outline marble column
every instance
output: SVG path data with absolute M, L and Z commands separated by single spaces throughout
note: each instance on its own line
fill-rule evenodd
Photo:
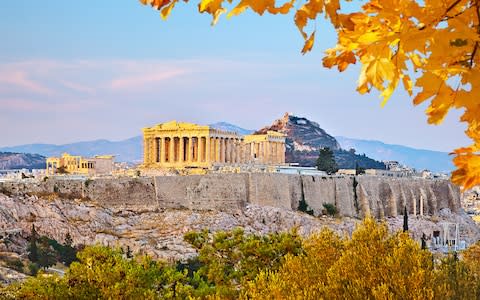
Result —
M 261 163 L 265 163 L 265 144 L 264 142 L 260 142 L 260 147 L 259 156 L 261 159 Z
M 205 145 L 204 138 L 200 136 L 197 138 L 198 142 L 198 157 L 197 161 L 200 162 L 204 162 L 204 152 L 205 154 L 204 147 Z
M 207 164 L 209 164 L 211 160 L 211 143 L 210 136 L 207 136 L 205 141 L 206 143 L 205 150 L 206 148 L 205 160 Z
M 249 152 L 248 155 L 249 153 L 248 157 L 249 155 L 249 160 L 253 160 L 255 157 L 255 144 L 256 143 L 252 142 L 250 143 Z
M 240 163 L 240 158 L 239 154 L 240 144 L 238 140 L 239 139 L 235 139 L 234 148 L 234 161 L 236 164 Z
M 169 153 L 169 163 L 172 164 L 175 162 L 175 152 L 174 154 L 175 146 L 175 140 L 174 136 L 170 136 Z
M 181 136 L 179 138 L 179 162 L 183 163 L 185 161 L 184 158 L 184 138 L 185 137 Z
M 218 137 L 215 137 L 214 140 L 214 148 L 215 162 L 220 162 L 220 141 Z
M 223 138 L 219 138 L 219 149 L 218 147 L 219 155 L 219 162 L 222 163 L 223 163 L 224 155 L 223 148 L 224 150 Z
M 225 140 L 226 148 L 225 146 L 226 150 L 225 161 L 227 163 L 231 163 L 231 152 L 230 154 L 231 147 L 230 138 L 226 138 Z
M 221 155 L 221 163 L 225 163 L 226 161 L 226 145 L 225 138 L 221 138 L 221 145 L 220 149 Z
M 265 144 L 265 151 L 266 159 L 266 163 L 269 164 L 271 163 L 271 151 L 270 146 L 271 148 L 271 143 L 268 141 L 266 141 Z
M 163 164 L 165 163 L 166 158 L 165 141 L 165 137 L 161 137 L 160 154 L 160 163 Z
M 189 140 L 188 145 L 188 162 L 193 162 L 194 155 L 192 154 L 194 154 L 193 151 L 194 153 L 193 137 L 190 136 L 188 140 Z

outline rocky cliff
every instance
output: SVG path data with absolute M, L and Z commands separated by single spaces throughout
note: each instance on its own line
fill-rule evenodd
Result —
M 308 235 L 326 225 L 343 234 L 349 234 L 362 216 L 369 214 L 385 219 L 393 230 L 400 230 L 403 222 L 403 207 L 408 208 L 411 235 L 418 240 L 424 232 L 429 236 L 435 230 L 441 230 L 443 221 L 460 223 L 460 238 L 471 244 L 479 238 L 479 229 L 461 209 L 458 189 L 446 181 L 409 180 L 405 179 L 382 179 L 370 177 L 337 178 L 272 174 L 231 174 L 220 176 L 193 176 L 126 179 L 101 179 L 90 181 L 49 179 L 44 182 L 28 180 L 0 184 L 0 232 L 17 232 L 24 240 L 34 223 L 39 233 L 63 241 L 67 233 L 71 234 L 75 244 L 94 244 L 130 246 L 135 252 L 147 253 L 155 257 L 180 259 L 195 255 L 195 251 L 183 240 L 183 234 L 192 230 L 208 229 L 212 231 L 232 229 L 239 226 L 252 233 L 263 233 L 288 230 L 296 226 L 301 234 Z M 324 215 L 323 203 L 332 203 L 339 210 L 341 218 L 333 218 Z M 314 212 L 315 217 L 296 211 L 301 201 L 305 201 Z M 0 251 L 4 251 L 6 246 L 0 242 Z M 15 249 L 14 245 L 9 245 L 10 249 Z
M 286 142 L 286 162 L 291 163 L 298 163 L 302 166 L 315 166 L 319 153 L 319 149 L 326 147 L 334 150 L 335 158 L 339 168 L 355 168 L 356 164 L 364 168 L 383 169 L 385 168 L 384 164 L 363 155 L 358 155 L 353 152 L 341 149 L 339 144 L 335 138 L 322 129 L 318 123 L 311 121 L 306 118 L 296 116 L 286 113 L 282 118 L 277 120 L 271 125 L 261 129 L 256 133 L 265 133 L 270 130 L 281 132 L 287 135 Z
M 45 164 L 46 158 L 43 156 L 37 154 L 21 153 L 4 152 L 0 152 L 0 170 L 16 169 L 20 169 L 24 168 L 29 169 L 40 169 L 45 168 Z
M 269 130 L 277 131 L 286 134 L 287 136 L 286 144 L 287 152 L 300 151 L 304 151 L 308 152 L 312 151 L 316 151 L 320 148 L 328 147 L 333 150 L 339 150 L 340 146 L 334 137 L 330 135 L 320 127 L 318 123 L 309 120 L 305 118 L 299 117 L 286 113 L 282 118 L 277 120 L 271 125 L 258 130 L 257 133 L 265 133 Z
M 145 207 L 155 209 L 185 209 L 201 211 L 224 211 L 230 213 L 241 211 L 248 204 L 277 207 L 296 211 L 300 201 L 305 201 L 314 211 L 315 215 L 321 215 L 325 202 L 334 205 L 341 216 L 362 218 L 368 214 L 379 218 L 396 216 L 402 214 L 405 206 L 410 214 L 438 215 L 442 209 L 448 209 L 454 213 L 461 211 L 460 190 L 448 180 L 432 180 L 405 178 L 393 178 L 366 176 L 350 177 L 336 177 L 259 173 L 243 173 L 241 174 L 219 174 L 180 176 L 164 176 L 133 178 L 104 178 L 81 180 L 53 178 L 43 181 L 29 179 L 11 182 L 0 182 L 0 191 L 7 195 L 35 195 L 39 197 L 56 196 L 69 199 L 81 199 L 95 203 L 103 207 Z

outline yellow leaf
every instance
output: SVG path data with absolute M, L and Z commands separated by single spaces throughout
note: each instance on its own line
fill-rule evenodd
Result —
M 402 79 L 405 90 L 407 91 L 410 96 L 412 96 L 412 88 L 413 84 L 409 76 L 408 75 L 404 75 Z
M 302 54 L 305 54 L 310 51 L 313 47 L 315 39 L 315 30 L 306 41 L 304 46 L 302 50 Z
M 452 182 L 459 185 L 463 187 L 464 190 L 468 189 L 480 184 L 480 155 L 473 153 L 467 153 L 465 154 L 460 154 L 455 157 L 453 161 L 457 168 L 459 168 L 452 173 Z
M 160 14 L 163 20 L 166 20 L 170 14 L 176 3 L 176 1 L 174 1 L 167 6 L 162 9 Z

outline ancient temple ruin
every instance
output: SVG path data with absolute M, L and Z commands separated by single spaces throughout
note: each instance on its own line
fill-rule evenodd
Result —
M 216 129 L 209 126 L 203 126 L 190 123 L 183 123 L 173 121 L 160 124 L 155 126 L 143 129 L 144 153 L 144 168 L 172 168 L 176 169 L 191 168 L 200 168 L 207 169 L 215 165 L 234 165 L 249 164 L 280 165 L 285 163 L 285 135 L 274 131 L 269 131 L 265 134 L 255 134 L 242 136 L 234 132 Z

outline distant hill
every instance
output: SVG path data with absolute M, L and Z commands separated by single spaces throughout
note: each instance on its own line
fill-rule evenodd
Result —
M 45 169 L 46 158 L 43 156 L 37 154 L 21 153 L 4 152 L 0 152 L 0 170 L 19 169 Z
M 334 137 L 330 135 L 316 123 L 305 118 L 295 116 L 287 115 L 268 126 L 259 130 L 259 132 L 270 130 L 278 130 L 287 134 L 287 162 L 299 162 L 302 165 L 314 165 L 317 157 L 319 147 L 327 146 L 335 150 L 336 158 L 342 168 L 352 168 L 356 160 L 363 167 L 381 168 L 383 166 L 377 160 L 396 160 L 419 170 L 426 169 L 436 172 L 448 172 L 454 169 L 449 153 L 427 150 L 416 149 L 404 146 L 387 144 L 377 141 L 372 141 L 340 137 Z M 64 152 L 87 157 L 102 154 L 111 154 L 116 155 L 116 161 L 135 162 L 141 162 L 143 158 L 143 148 L 141 135 L 120 141 L 97 140 L 60 145 L 46 144 L 32 144 L 0 148 L 3 152 L 26 153 L 35 153 L 47 157 L 60 155 Z M 231 131 L 235 131 L 242 135 L 254 132 L 226 122 L 219 122 L 209 125 L 215 128 Z M 351 148 L 356 149 L 356 153 L 353 157 L 351 153 L 347 151 Z
M 9 147 L 0 148 L 0 151 L 16 152 L 21 153 L 37 153 L 46 157 L 55 156 L 59 156 L 65 152 L 75 155 L 79 155 L 89 157 L 96 155 L 111 154 L 116 156 L 116 161 L 139 162 L 142 160 L 143 153 L 142 136 L 137 136 L 132 138 L 121 141 L 116 141 L 100 140 L 80 142 L 62 145 L 44 144 L 31 144 Z
M 449 172 L 453 170 L 454 166 L 448 153 L 436 151 L 419 149 L 398 145 L 387 144 L 379 141 L 356 139 L 338 136 L 336 138 L 342 148 L 346 149 L 355 148 L 357 153 L 364 153 L 368 156 L 378 160 L 395 160 L 419 170 L 427 169 L 434 172 Z
M 327 147 L 333 150 L 339 168 L 355 168 L 356 163 L 359 167 L 375 169 L 385 169 L 385 164 L 370 158 L 364 155 L 360 155 L 343 150 L 340 145 L 334 137 L 330 135 L 317 123 L 302 117 L 291 115 L 287 113 L 282 118 L 277 120 L 271 125 L 261 129 L 256 133 L 265 133 L 270 130 L 281 132 L 287 135 L 286 142 L 286 162 L 294 163 L 298 163 L 302 166 L 315 166 L 321 148 Z

